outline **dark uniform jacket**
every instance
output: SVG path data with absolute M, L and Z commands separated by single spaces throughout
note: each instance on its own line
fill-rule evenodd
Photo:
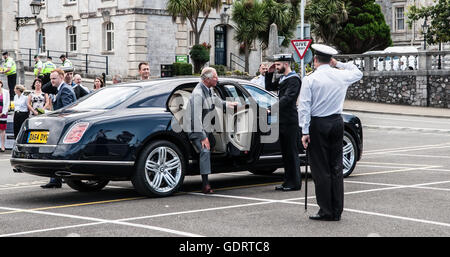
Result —
M 300 92 L 301 84 L 301 79 L 297 74 L 293 73 L 288 74 L 285 79 L 281 83 L 280 80 L 282 78 L 277 79 L 272 83 L 273 73 L 267 73 L 265 77 L 265 89 L 269 91 L 278 91 L 279 103 L 279 115 L 280 125 L 294 124 L 298 124 L 298 115 L 296 103 Z

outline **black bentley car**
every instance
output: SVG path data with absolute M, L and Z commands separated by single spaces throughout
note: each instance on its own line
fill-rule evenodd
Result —
M 23 172 L 35 175 L 48 177 L 61 176 L 71 188 L 80 191 L 91 191 L 100 190 L 111 181 L 131 180 L 136 190 L 142 194 L 149 196 L 167 196 L 172 194 L 182 185 L 185 175 L 198 175 L 198 152 L 189 141 L 186 133 L 174 128 L 183 124 L 189 97 L 199 78 L 183 78 L 181 79 L 164 79 L 115 85 L 101 89 L 60 110 L 28 119 L 23 125 L 12 152 L 11 163 L 15 172 Z M 271 109 L 277 102 L 277 97 L 246 80 L 230 79 L 221 79 L 214 90 L 217 95 L 224 99 L 233 99 L 245 107 L 232 114 L 230 119 L 220 115 L 215 121 L 232 127 L 231 132 L 219 131 L 213 133 L 217 143 L 212 151 L 212 167 L 213 173 L 236 171 L 249 171 L 255 174 L 269 174 L 282 166 L 280 147 L 277 140 L 268 142 L 262 138 L 272 132 L 267 129 L 263 131 L 258 123 L 255 131 L 246 123 L 252 109 L 246 107 L 253 103 L 258 106 L 257 116 L 267 118 L 267 124 L 275 124 L 277 116 Z M 362 126 L 359 118 L 350 114 L 342 114 L 345 123 L 344 146 L 344 176 L 348 176 L 353 170 L 362 153 Z

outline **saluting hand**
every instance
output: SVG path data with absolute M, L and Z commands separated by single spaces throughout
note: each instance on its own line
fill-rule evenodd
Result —
M 303 135 L 301 141 L 302 139 L 302 143 L 305 149 L 307 149 L 308 145 L 310 142 L 310 136 L 308 135 Z
M 331 67 L 336 67 L 337 63 L 337 60 L 333 58 L 332 57 L 330 62 L 331 63 L 329 63 Z

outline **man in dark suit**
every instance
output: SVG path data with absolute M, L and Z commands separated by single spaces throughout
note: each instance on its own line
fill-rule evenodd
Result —
M 290 67 L 290 63 L 293 59 L 291 54 L 274 55 L 274 63 L 269 69 L 265 77 L 265 89 L 271 91 L 278 91 L 279 103 L 279 138 L 281 149 L 283 162 L 285 171 L 283 184 L 275 188 L 276 190 L 287 191 L 301 190 L 301 181 L 300 168 L 299 149 L 298 145 L 300 132 L 298 120 L 298 115 L 296 103 L 301 87 L 301 79 Z M 275 69 L 283 76 L 273 81 Z
M 59 69 L 56 69 L 51 72 L 50 76 L 50 80 L 54 88 L 57 88 L 57 93 L 55 98 L 56 98 L 53 104 L 53 110 L 57 110 L 69 105 L 77 100 L 74 92 L 71 86 L 64 83 L 64 77 L 65 75 L 63 70 Z M 42 188 L 61 188 L 62 184 L 62 178 L 55 178 L 51 177 L 49 184 L 41 185 Z

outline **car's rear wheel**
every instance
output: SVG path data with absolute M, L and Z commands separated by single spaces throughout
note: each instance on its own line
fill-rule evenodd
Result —
M 176 145 L 168 141 L 163 140 L 159 140 L 148 145 L 142 152 L 140 156 L 136 167 L 136 171 L 132 179 L 132 182 L 136 190 L 140 193 L 147 196 L 157 196 L 159 197 L 168 196 L 176 192 L 183 183 L 186 166 L 184 156 Z
M 278 169 L 276 168 L 258 168 L 254 169 L 250 169 L 249 171 L 254 174 L 257 175 L 270 175 Z
M 344 177 L 348 177 L 353 171 L 355 167 L 357 160 L 357 146 L 355 141 L 352 135 L 346 131 L 344 131 L 343 144 L 343 175 Z
M 65 179 L 66 184 L 73 189 L 82 192 L 90 192 L 99 191 L 103 189 L 109 182 L 109 180 L 83 180 L 69 179 Z

